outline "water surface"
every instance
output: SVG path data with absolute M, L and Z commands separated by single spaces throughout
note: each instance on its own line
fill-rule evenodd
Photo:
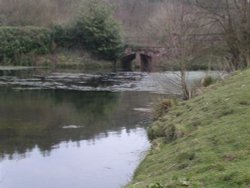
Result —
M 79 71 L 66 72 L 41 69 L 27 69 L 23 70 L 6 68 L 0 72 L 0 188 L 66 188 L 70 187 L 77 188 L 117 188 L 126 185 L 131 178 L 135 169 L 149 147 L 149 143 L 146 133 L 146 128 L 151 120 L 150 109 L 153 103 L 163 97 L 160 93 L 181 94 L 177 87 L 171 87 L 171 81 L 178 79 L 178 74 L 170 72 L 160 73 L 121 72 L 115 73 L 108 72 L 102 73 L 87 73 Z M 204 76 L 205 72 L 190 72 L 190 83 Z
M 120 187 L 129 181 L 144 152 L 148 149 L 149 145 L 146 134 L 145 127 L 149 121 L 148 113 L 134 110 L 141 107 L 148 108 L 151 101 L 155 100 L 155 96 L 147 93 L 129 92 L 90 92 L 62 90 L 18 90 L 7 87 L 0 87 L 0 187 L 6 188 L 61 187 L 91 187 L 95 188 L 104 187 L 110 188 Z

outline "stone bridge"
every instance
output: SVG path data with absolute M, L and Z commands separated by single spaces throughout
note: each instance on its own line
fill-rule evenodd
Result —
M 121 59 L 121 63 L 123 70 L 130 71 L 132 71 L 134 67 L 135 68 L 140 68 L 141 71 L 152 71 L 153 68 L 160 64 L 160 63 L 164 58 L 165 60 L 170 58 L 172 53 L 170 48 L 167 49 L 163 47 L 159 46 L 156 45 L 159 45 L 153 42 L 155 41 L 149 41 L 148 38 L 140 37 L 142 38 L 134 37 L 127 37 L 126 41 L 127 45 L 127 47 L 122 58 Z M 188 40 L 193 41 L 198 41 L 198 42 L 202 41 L 208 43 L 213 47 L 213 43 L 223 41 L 223 34 L 219 33 L 203 33 L 201 34 L 195 34 L 189 35 Z M 178 39 L 177 34 L 173 33 L 172 42 L 173 42 Z M 175 47 L 174 50 L 176 50 Z
M 123 56 L 121 59 L 121 65 L 123 70 L 127 71 L 131 71 L 135 68 L 139 68 L 141 71 L 145 71 L 148 72 L 152 71 L 155 66 L 160 62 L 161 57 L 163 57 L 166 52 L 165 48 L 161 47 L 151 47 L 143 46 L 141 47 L 128 47 L 126 48 Z

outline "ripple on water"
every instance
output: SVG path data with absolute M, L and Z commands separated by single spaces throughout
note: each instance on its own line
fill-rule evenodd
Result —
M 125 72 L 92 74 L 78 73 L 65 73 L 54 72 L 46 74 L 41 75 L 39 74 L 35 74 L 27 76 L 19 75 L 10 76 L 8 75 L 0 76 L 0 86 L 7 86 L 5 85 L 13 86 L 17 89 L 59 89 L 68 90 L 91 91 L 108 91 L 112 92 L 129 91 L 142 91 L 158 93 L 177 94 L 181 93 L 180 88 L 175 86 L 178 85 L 179 79 L 178 72 L 149 73 L 137 72 Z M 203 78 L 206 72 L 189 72 L 189 81 L 190 83 L 196 80 Z

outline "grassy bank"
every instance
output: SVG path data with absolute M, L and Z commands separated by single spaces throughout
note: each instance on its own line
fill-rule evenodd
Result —
M 113 64 L 112 62 L 103 60 L 99 60 L 92 57 L 86 50 L 76 49 L 70 49 L 58 48 L 52 53 L 40 56 L 37 56 L 34 62 L 35 62 L 35 66 L 52 68 L 73 69 L 93 69 L 91 70 L 97 69 L 95 70 L 104 69 L 108 69 L 112 70 Z
M 153 140 L 153 147 L 135 173 L 134 179 L 128 187 L 138 188 L 143 187 L 161 188 L 166 187 L 206 187 L 211 188 L 246 187 L 250 187 L 250 141 L 249 137 L 250 133 L 250 69 L 242 72 L 238 72 L 224 82 L 218 83 L 208 88 L 205 94 L 186 102 L 181 102 L 161 118 L 153 124 L 149 131 L 149 135 Z

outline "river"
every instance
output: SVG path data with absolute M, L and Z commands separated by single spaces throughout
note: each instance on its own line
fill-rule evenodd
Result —
M 159 73 L 148 74 L 136 72 L 124 73 L 68 71 L 54 71 L 43 69 L 5 69 L 0 71 L 0 188 L 66 188 L 70 187 L 77 188 L 117 188 L 126 185 L 131 179 L 134 171 L 150 146 L 146 133 L 146 128 L 151 121 L 150 109 L 153 103 L 164 97 L 163 94 L 167 86 L 169 93 L 178 94 L 179 91 L 162 81 L 164 77 Z M 191 73 L 193 80 L 200 78 L 204 73 Z M 172 77 L 171 73 L 167 73 Z

